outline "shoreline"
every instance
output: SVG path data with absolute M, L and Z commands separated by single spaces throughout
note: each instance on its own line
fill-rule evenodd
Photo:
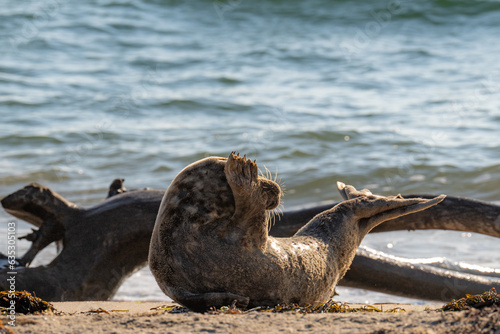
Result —
M 419 305 L 388 303 L 370 305 L 355 303 L 346 303 L 351 309 L 365 306 L 369 308 L 375 307 L 385 312 L 369 311 L 342 313 L 311 313 L 305 314 L 292 311 L 281 313 L 275 313 L 267 311 L 252 311 L 236 314 L 218 313 L 212 314 L 208 313 L 202 314 L 193 312 L 171 313 L 156 308 L 174 307 L 179 305 L 171 302 L 78 301 L 80 302 L 52 302 L 57 312 L 49 312 L 33 315 L 16 315 L 16 327 L 7 326 L 7 316 L 3 315 L 0 317 L 6 329 L 11 329 L 16 333 L 190 333 L 196 332 L 229 333 L 285 333 L 298 332 L 371 333 L 398 333 L 403 331 L 407 333 L 464 333 L 500 324 L 500 308 L 496 306 L 479 310 L 473 309 L 457 312 L 434 311 L 444 305 L 438 304 Z M 400 312 L 386 312 L 398 308 L 406 311 Z M 498 327 L 490 332 L 492 333 L 500 331 Z

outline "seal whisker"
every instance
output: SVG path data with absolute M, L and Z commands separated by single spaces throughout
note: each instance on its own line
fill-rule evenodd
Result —
M 280 202 L 280 203 L 276 208 L 271 211 L 267 211 L 266 214 L 268 214 L 268 219 L 267 217 L 268 225 L 268 232 L 270 231 L 272 227 L 276 224 L 276 220 L 277 218 L 279 222 L 280 221 L 282 216 L 283 216 L 283 210 L 284 208 L 283 203 Z
M 267 167 L 267 166 L 264 165 L 264 169 L 265 173 L 259 168 L 259 174 L 263 177 L 267 179 L 270 179 L 270 175 L 271 175 L 270 171 Z
M 269 233 L 272 227 L 275 223 L 275 216 L 273 211 L 266 211 L 267 230 L 268 234 Z
M 271 230 L 272 226 L 274 226 L 276 223 L 276 219 L 280 222 L 283 215 L 283 211 L 284 207 L 283 203 L 280 202 L 280 204 L 274 210 L 270 211 L 270 218 L 268 226 L 269 231 Z

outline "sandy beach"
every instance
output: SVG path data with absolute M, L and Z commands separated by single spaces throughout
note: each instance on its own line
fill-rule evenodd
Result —
M 33 315 L 17 315 L 15 328 L 7 325 L 8 320 L 6 316 L 0 317 L 6 328 L 11 329 L 16 333 L 192 333 L 196 332 L 221 333 L 291 333 L 298 332 L 361 333 L 465 333 L 500 333 L 500 314 L 498 306 L 478 310 L 474 309 L 458 312 L 447 312 L 435 311 L 440 305 L 378 304 L 373 306 L 383 311 L 345 313 L 311 314 L 304 314 L 293 312 L 277 313 L 258 311 L 236 314 L 201 314 L 192 312 L 170 313 L 161 309 L 177 306 L 173 304 L 163 304 L 159 302 L 118 302 L 96 301 L 94 302 L 58 302 L 52 303 L 58 312 Z M 348 304 L 352 308 L 367 306 L 362 304 Z M 405 312 L 386 312 L 395 309 Z

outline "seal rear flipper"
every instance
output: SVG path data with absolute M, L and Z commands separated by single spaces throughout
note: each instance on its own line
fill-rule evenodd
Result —
M 385 209 L 385 211 L 378 213 L 374 215 L 368 219 L 368 225 L 370 226 L 370 230 L 374 227 L 388 220 L 413 213 L 425 210 L 443 201 L 446 197 L 446 195 L 440 195 L 432 199 L 403 199 L 402 197 L 390 198 L 385 198 L 383 205 L 388 207 L 390 209 Z
M 354 187 L 350 185 L 346 185 L 338 180 L 337 185 L 337 187 L 340 194 L 344 200 L 347 200 L 355 198 L 362 196 L 369 196 L 375 198 L 381 198 L 384 196 L 381 196 L 373 195 L 370 190 L 366 189 L 358 190 L 354 188 Z
M 225 306 L 229 306 L 233 304 L 240 308 L 245 308 L 248 306 L 250 299 L 247 297 L 231 293 L 221 292 L 220 293 L 216 292 L 200 294 L 194 294 L 185 292 L 183 296 L 178 296 L 174 299 L 181 304 L 196 312 L 205 312 L 213 307 L 218 308 Z
M 369 190 L 365 189 L 358 191 L 353 186 L 347 185 L 341 182 L 337 182 L 338 189 L 341 195 L 346 201 L 341 204 L 351 202 L 350 205 L 354 206 L 353 211 L 360 223 L 360 227 L 365 228 L 365 234 L 378 225 L 388 220 L 420 211 L 424 210 L 441 202 L 445 199 L 446 195 L 440 195 L 430 199 L 416 198 L 412 198 L 404 199 L 401 195 L 384 197 L 386 196 L 373 195 Z

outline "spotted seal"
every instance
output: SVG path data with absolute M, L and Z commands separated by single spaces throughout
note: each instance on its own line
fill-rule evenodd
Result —
M 339 191 L 346 200 L 332 208 L 317 215 L 290 238 L 275 238 L 268 236 L 269 211 L 277 207 L 280 201 L 281 193 L 279 185 L 259 175 L 256 162 L 232 153 L 227 158 L 209 157 L 187 166 L 173 180 L 162 200 L 151 239 L 149 254 L 149 265 L 162 291 L 176 301 L 195 311 L 204 311 L 213 306 L 218 307 L 235 302 L 242 307 L 271 306 L 281 303 L 296 303 L 302 305 L 327 300 L 333 296 L 336 284 L 346 273 L 364 236 L 374 227 L 387 220 L 425 209 L 442 201 L 445 195 L 429 199 L 375 196 L 366 190 L 358 191 L 353 187 L 338 183 Z

